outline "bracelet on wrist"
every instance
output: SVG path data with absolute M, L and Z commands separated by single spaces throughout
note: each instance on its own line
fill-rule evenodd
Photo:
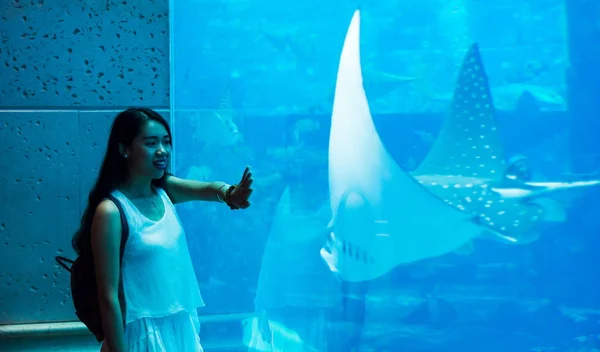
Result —
M 228 205 L 231 210 L 239 209 L 238 207 L 232 204 L 231 204 L 230 200 L 231 192 L 238 186 L 236 185 L 231 185 L 227 190 L 225 193 L 224 202 Z
M 221 193 L 221 192 L 223 188 L 227 186 L 227 184 L 224 184 L 218 188 L 216 196 L 218 201 L 224 203 L 226 203 L 225 196 L 226 198 L 226 192 L 225 194 L 222 198 Z

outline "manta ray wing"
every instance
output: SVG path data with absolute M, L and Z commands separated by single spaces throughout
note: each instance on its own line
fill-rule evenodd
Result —
M 287 220 L 287 215 L 290 211 L 290 191 L 289 187 L 286 187 L 280 197 L 276 206 L 275 212 L 273 218 L 273 222 L 271 226 L 271 232 L 269 236 L 269 240 L 278 241 L 282 240 L 281 236 L 287 232 L 285 230 L 288 225 Z
M 499 194 L 490 190 L 490 184 L 501 181 L 505 178 L 506 165 L 503 144 L 497 128 L 497 117 L 490 91 L 488 79 L 477 44 L 473 44 L 469 49 L 463 61 L 454 92 L 449 115 L 446 119 L 430 151 L 418 168 L 412 174 L 435 195 L 449 204 L 476 217 L 479 223 L 494 233 L 517 238 L 527 236 L 543 217 L 543 207 L 533 202 L 514 199 L 505 199 Z
M 479 234 L 481 228 L 472 221 L 472 216 L 444 203 L 400 168 L 385 149 L 374 126 L 364 90 L 360 60 L 360 12 L 356 10 L 349 27 L 341 54 L 335 92 L 329 146 L 329 171 L 330 203 L 333 218 L 330 238 L 320 253 L 331 269 L 347 281 L 363 281 L 380 277 L 398 265 L 445 254 L 462 246 Z
M 495 178 L 504 173 L 505 167 L 505 158 L 502 141 L 497 131 L 496 113 L 494 107 L 487 78 L 477 44 L 473 44 L 469 49 L 463 61 L 454 91 L 449 113 L 430 151 L 418 168 L 414 171 L 412 175 L 459 175 L 468 177 Z

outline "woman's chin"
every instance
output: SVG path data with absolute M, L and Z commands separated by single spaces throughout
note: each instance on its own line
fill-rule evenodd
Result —
M 152 177 L 154 179 L 159 179 L 163 177 L 166 171 L 166 169 L 156 169 L 156 171 L 154 171 Z

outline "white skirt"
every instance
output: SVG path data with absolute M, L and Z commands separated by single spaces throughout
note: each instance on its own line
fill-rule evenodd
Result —
M 193 313 L 182 311 L 168 316 L 157 318 L 142 318 L 134 321 L 127 324 L 125 330 L 125 340 L 127 344 L 127 352 L 204 352 L 200 342 L 200 325 L 196 311 Z M 101 352 L 108 352 L 109 350 L 105 343 Z

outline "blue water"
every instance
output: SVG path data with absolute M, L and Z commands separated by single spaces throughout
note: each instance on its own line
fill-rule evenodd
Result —
M 360 283 L 346 283 L 329 269 L 319 254 L 330 218 L 327 158 L 333 94 L 340 52 L 356 4 L 258 1 L 184 3 L 172 2 L 172 104 L 175 145 L 175 172 L 181 176 L 238 182 L 246 165 L 252 166 L 255 182 L 251 209 L 233 212 L 217 204 L 184 205 L 178 209 L 186 230 L 197 275 L 207 305 L 200 314 L 257 313 L 218 337 L 246 344 L 249 351 L 432 351 L 600 351 L 600 284 L 597 277 L 600 224 L 598 220 L 600 188 L 589 188 L 556 196 L 568 216 L 564 222 L 539 224 L 537 241 L 516 247 L 478 238 L 469 253 L 452 253 L 396 267 L 381 278 Z M 565 11 L 561 0 L 495 3 L 469 0 L 441 2 L 429 0 L 415 4 L 392 1 L 362 4 L 361 49 L 364 82 L 378 135 L 396 162 L 408 170 L 421 163 L 448 113 L 448 102 L 433 98 L 420 83 L 407 84 L 397 76 L 415 76 L 441 92 L 452 91 L 461 60 L 472 41 L 479 43 L 492 87 L 523 83 L 567 97 L 566 73 L 569 38 L 563 26 Z M 583 117 L 566 104 L 551 104 L 544 92 L 539 101 L 522 100 L 516 107 L 514 94 L 494 97 L 498 111 L 498 123 L 507 156 L 526 155 L 536 179 L 557 181 L 589 177 L 597 164 L 586 163 L 581 172 L 574 171 L 579 151 L 595 156 L 595 146 L 573 148 L 582 126 L 595 124 L 591 110 Z M 290 216 L 277 218 L 276 205 L 286 188 L 290 191 Z M 232 143 L 234 133 L 244 138 Z

